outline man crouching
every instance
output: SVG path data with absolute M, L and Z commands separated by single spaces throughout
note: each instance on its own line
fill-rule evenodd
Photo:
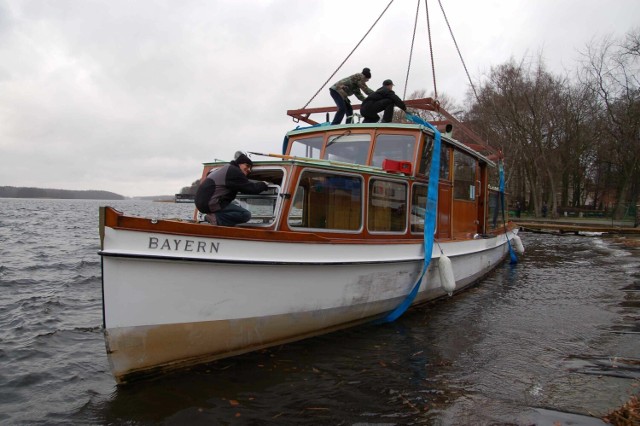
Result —
M 251 218 L 250 211 L 233 202 L 238 192 L 249 194 L 258 194 L 268 189 L 268 183 L 261 181 L 252 181 L 247 178 L 253 166 L 253 162 L 246 155 L 241 153 L 235 159 L 226 165 L 211 171 L 200 185 L 195 195 L 195 204 L 199 211 L 205 214 L 206 221 L 213 225 L 228 226 L 235 226 L 239 224 L 248 222 Z

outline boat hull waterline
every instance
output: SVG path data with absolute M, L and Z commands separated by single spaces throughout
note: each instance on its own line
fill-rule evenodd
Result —
M 366 244 L 275 242 L 184 236 L 116 229 L 106 227 L 102 256 L 105 337 L 110 365 L 117 382 L 122 383 L 134 378 L 223 358 L 338 330 L 376 320 L 399 305 L 411 290 L 422 270 L 424 249 L 421 242 Z M 466 288 L 495 268 L 508 254 L 507 237 L 512 239 L 517 230 L 490 238 L 444 242 L 434 247 L 432 261 L 421 283 L 414 305 L 436 299 L 447 294 L 441 286 L 437 260 L 441 249 L 452 261 L 457 291 Z

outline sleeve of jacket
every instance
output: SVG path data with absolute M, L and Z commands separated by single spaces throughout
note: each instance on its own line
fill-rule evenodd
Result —
M 227 177 L 226 186 L 231 189 L 242 193 L 249 194 L 258 194 L 268 189 L 268 185 L 261 181 L 253 181 L 248 179 L 238 168 L 232 167 L 228 176 Z
M 374 91 L 368 87 L 364 79 L 364 76 L 362 76 L 358 78 L 357 82 L 358 90 L 355 91 L 356 96 L 363 102 L 365 98 L 361 91 L 365 93 L 367 95 L 371 95 L 369 94 L 374 93 Z
M 365 94 L 369 95 L 373 93 L 374 93 L 374 91 L 368 87 L 364 81 L 361 84 L 360 88 L 364 91 Z
M 394 93 L 396 92 L 392 92 L 388 94 L 393 101 L 396 106 L 404 111 L 406 111 L 406 106 L 404 102 Z

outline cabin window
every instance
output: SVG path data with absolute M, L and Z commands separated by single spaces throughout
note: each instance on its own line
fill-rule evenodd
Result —
M 362 195 L 363 181 L 360 176 L 345 175 L 312 170 L 306 170 L 302 172 L 288 217 L 288 225 L 292 228 L 307 228 L 340 231 L 359 231 L 362 226 Z
M 487 228 L 492 231 L 497 229 L 499 226 L 499 215 L 501 212 L 501 207 L 499 201 L 499 192 L 495 190 L 489 190 L 488 195 L 488 207 Z
M 463 200 L 475 200 L 476 195 L 475 194 L 476 172 L 477 162 L 474 158 L 460 151 L 454 151 L 454 199 Z
M 429 173 L 432 155 L 433 149 L 433 138 L 425 136 L 423 148 L 421 153 L 418 174 L 426 175 Z
M 450 166 L 451 148 L 442 144 L 441 146 L 440 169 L 440 180 L 450 180 Z
M 396 182 L 378 179 L 371 179 L 369 185 L 368 226 L 369 232 L 405 232 L 406 226 L 407 204 L 407 185 L 402 182 Z
M 368 155 L 371 143 L 371 136 L 368 134 L 350 134 L 350 130 L 342 134 L 330 136 L 325 148 L 323 159 L 348 163 L 353 164 L 359 164 L 363 165 L 367 164 Z
M 251 212 L 251 220 L 242 226 L 250 225 L 263 226 L 267 226 L 273 224 L 277 218 L 281 202 L 280 192 L 284 177 L 284 169 L 270 169 L 255 167 L 250 176 L 252 180 L 264 181 L 268 183 L 268 189 L 259 194 L 248 194 L 238 193 L 235 202 L 247 209 Z
M 377 136 L 373 153 L 373 157 L 371 163 L 372 166 L 381 167 L 384 159 L 389 159 L 399 161 L 408 161 L 413 163 L 414 153 L 416 141 L 416 137 L 409 135 L 388 135 L 382 134 Z
M 323 137 L 311 137 L 293 141 L 290 150 L 289 155 L 299 157 L 311 158 L 320 159 L 321 151 L 323 143 Z
M 424 233 L 426 210 L 428 187 L 427 185 L 416 184 L 413 186 L 411 212 L 410 221 L 411 219 L 411 232 L 418 233 Z

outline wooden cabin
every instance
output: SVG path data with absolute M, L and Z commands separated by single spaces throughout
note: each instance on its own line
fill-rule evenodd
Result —
M 272 184 L 268 192 L 258 195 L 239 195 L 238 199 L 246 204 L 254 216 L 250 222 L 242 226 L 294 232 L 320 234 L 333 239 L 421 239 L 423 235 L 427 189 L 434 137 L 433 130 L 417 124 L 378 123 L 309 127 L 287 133 L 282 155 L 271 154 L 275 159 L 255 162 L 250 179 L 267 181 Z M 495 163 L 467 146 L 443 134 L 440 153 L 440 171 L 436 236 L 438 241 L 473 239 L 501 231 L 498 219 L 498 175 Z M 218 167 L 224 163 L 206 163 L 201 177 L 205 178 L 211 168 Z

